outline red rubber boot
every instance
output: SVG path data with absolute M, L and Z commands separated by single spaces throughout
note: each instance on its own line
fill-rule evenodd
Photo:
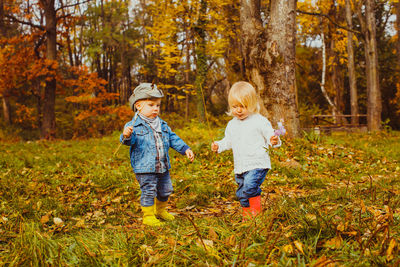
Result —
M 252 218 L 252 214 L 251 209 L 250 207 L 242 207 L 243 210 L 242 219 L 243 222 L 247 221 L 247 220 Z
M 259 214 L 261 213 L 261 196 L 257 196 L 255 197 L 249 198 L 250 208 L 251 213 L 253 217 L 255 217 Z

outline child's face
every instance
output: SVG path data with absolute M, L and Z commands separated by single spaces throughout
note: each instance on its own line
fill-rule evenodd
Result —
M 146 100 L 140 100 L 135 104 L 140 114 L 144 115 L 145 117 L 150 118 L 152 119 L 157 117 L 160 111 L 161 99 L 148 99 Z
M 247 118 L 250 114 L 246 106 L 245 108 L 242 104 L 235 102 L 231 104 L 231 107 L 232 115 L 237 118 L 241 120 L 243 120 Z

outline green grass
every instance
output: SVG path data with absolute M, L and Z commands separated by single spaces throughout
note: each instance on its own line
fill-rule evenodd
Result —
M 210 150 L 211 138 L 219 139 L 223 134 L 222 126 L 208 131 L 206 126 L 192 122 L 174 130 L 193 148 L 197 158 L 193 163 L 171 150 L 172 177 L 175 191 L 170 200 L 170 209 L 178 218 L 160 229 L 142 226 L 139 201 L 140 191 L 130 166 L 127 147 L 122 146 L 116 156 L 112 156 L 118 144 L 118 133 L 103 138 L 69 141 L 1 143 L 0 150 L 0 265 L 26 265 L 41 266 L 45 265 L 102 266 L 141 265 L 182 266 L 195 264 L 202 266 L 321 266 L 329 264 L 352 266 L 399 265 L 400 261 L 400 186 L 399 182 L 400 132 L 383 132 L 375 134 L 350 134 L 336 133 L 329 136 L 307 135 L 303 138 L 294 140 L 284 139 L 282 148 L 271 150 L 273 168 L 263 185 L 262 199 L 264 210 L 261 216 L 246 223 L 241 223 L 241 210 L 235 196 L 236 185 L 233 177 L 232 154 L 228 152 L 215 156 Z

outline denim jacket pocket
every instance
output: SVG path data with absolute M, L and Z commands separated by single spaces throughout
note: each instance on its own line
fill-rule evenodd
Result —
M 167 144 L 166 150 L 167 149 L 169 148 L 170 139 L 169 137 L 169 133 L 168 129 L 164 128 L 163 130 L 162 128 L 162 135 L 164 143 Z
M 149 133 L 149 130 L 147 128 L 142 126 L 143 127 L 136 127 L 135 130 L 135 134 L 139 136 L 143 136 Z

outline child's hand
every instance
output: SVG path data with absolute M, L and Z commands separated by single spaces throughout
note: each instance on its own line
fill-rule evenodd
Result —
M 124 138 L 129 138 L 131 135 L 133 131 L 133 127 L 132 126 L 128 126 L 124 128 L 123 134 Z
M 193 162 L 195 156 L 194 155 L 193 151 L 191 149 L 187 149 L 185 152 L 186 155 L 188 159 L 192 162 Z
M 218 152 L 219 146 L 216 142 L 213 142 L 211 145 L 211 150 L 214 152 Z
M 277 145 L 279 141 L 278 136 L 275 136 L 275 135 L 271 137 L 270 140 L 271 145 L 273 145 L 273 146 Z

